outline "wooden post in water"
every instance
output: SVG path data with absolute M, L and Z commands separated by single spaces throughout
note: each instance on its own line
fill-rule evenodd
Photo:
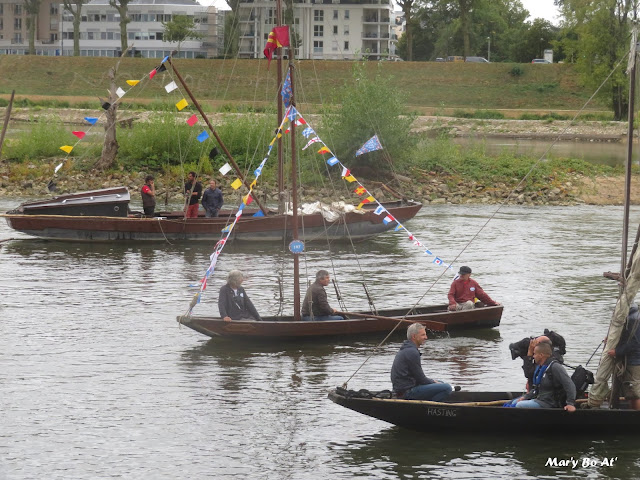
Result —
M 12 108 L 13 100 L 14 100 L 15 90 L 12 90 L 10 99 L 5 115 L 2 131 L 0 135 L 0 158 L 1 160 L 2 149 L 5 136 L 9 121 Z

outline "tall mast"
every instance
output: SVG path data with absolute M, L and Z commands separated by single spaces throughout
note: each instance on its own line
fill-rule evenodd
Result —
M 298 223 L 298 200 L 297 177 L 297 166 L 295 134 L 296 127 L 295 120 L 291 122 L 291 179 L 292 199 L 293 221 L 293 230 L 292 234 L 293 240 L 299 240 Z M 300 321 L 300 295 L 299 272 L 299 255 L 294 253 L 294 321 Z M 294 46 L 291 45 L 291 39 L 290 37 L 289 56 L 289 69 L 291 85 L 291 105 L 295 106 L 294 69 L 293 61 L 294 53 Z
M 180 82 L 212 133 L 218 142 L 238 176 L 248 190 L 251 190 L 250 186 L 240 169 L 215 129 L 211 124 L 208 118 L 195 98 L 187 85 L 173 63 L 171 57 L 169 57 L 168 61 L 177 77 Z M 268 215 L 268 211 L 254 195 L 253 199 L 266 217 Z
M 282 136 L 279 136 L 277 140 L 278 148 L 277 147 L 278 155 L 278 176 L 277 180 L 278 196 L 278 214 L 284 214 L 284 191 L 285 187 L 284 182 L 284 166 L 282 142 Z M 282 86 L 282 55 L 283 47 L 276 48 L 277 60 L 277 80 L 278 84 L 277 107 L 277 125 L 280 125 L 283 115 L 283 103 L 281 94 Z M 281 0 L 276 0 L 276 26 L 282 26 L 282 13 Z

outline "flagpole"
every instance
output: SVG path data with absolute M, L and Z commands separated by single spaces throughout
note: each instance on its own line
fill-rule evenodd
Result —
M 292 236 L 294 241 L 299 239 L 298 224 L 298 202 L 297 179 L 296 136 L 296 120 L 291 121 L 291 177 L 292 199 L 293 221 L 293 229 Z M 301 303 L 300 296 L 299 269 L 299 254 L 294 254 L 294 321 L 301 321 L 300 305 Z M 290 105 L 295 108 L 294 66 L 293 64 L 294 54 L 294 46 L 291 45 L 291 38 L 289 44 L 289 71 L 291 86 L 291 98 Z
M 211 124 L 208 118 L 184 81 L 182 77 L 172 62 L 171 56 L 169 56 L 168 61 L 177 77 L 210 130 L 218 142 L 238 176 L 248 190 L 252 190 L 249 184 L 229 151 L 217 132 Z M 261 203 L 256 196 L 252 194 L 253 199 L 266 217 L 268 215 L 268 211 Z
M 282 137 L 279 135 L 277 140 L 278 146 L 278 176 L 277 180 L 278 196 L 278 214 L 284 214 L 284 172 L 283 147 Z M 277 56 L 277 78 L 278 86 L 277 121 L 279 126 L 283 116 L 282 85 L 282 55 L 283 47 L 276 48 Z M 276 0 L 276 26 L 280 27 L 282 24 L 282 19 L 281 0 Z

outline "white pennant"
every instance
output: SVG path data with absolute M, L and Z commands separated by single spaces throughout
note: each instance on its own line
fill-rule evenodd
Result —
M 126 93 L 123 89 L 119 87 L 116 92 L 119 98 L 123 97 Z
M 226 175 L 232 168 L 227 162 L 226 164 L 219 169 L 219 170 L 222 175 Z
M 174 90 L 178 88 L 176 83 L 174 82 L 176 81 L 173 81 L 171 82 L 165 86 L 165 90 L 169 93 Z

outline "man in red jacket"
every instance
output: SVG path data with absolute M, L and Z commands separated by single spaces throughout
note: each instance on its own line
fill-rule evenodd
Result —
M 467 266 L 462 266 L 458 272 L 459 277 L 454 280 L 451 285 L 448 296 L 449 302 L 448 310 L 455 311 L 471 309 L 475 307 L 475 299 L 476 299 L 488 306 L 501 305 L 493 300 L 488 296 L 475 280 L 471 280 L 471 268 Z

